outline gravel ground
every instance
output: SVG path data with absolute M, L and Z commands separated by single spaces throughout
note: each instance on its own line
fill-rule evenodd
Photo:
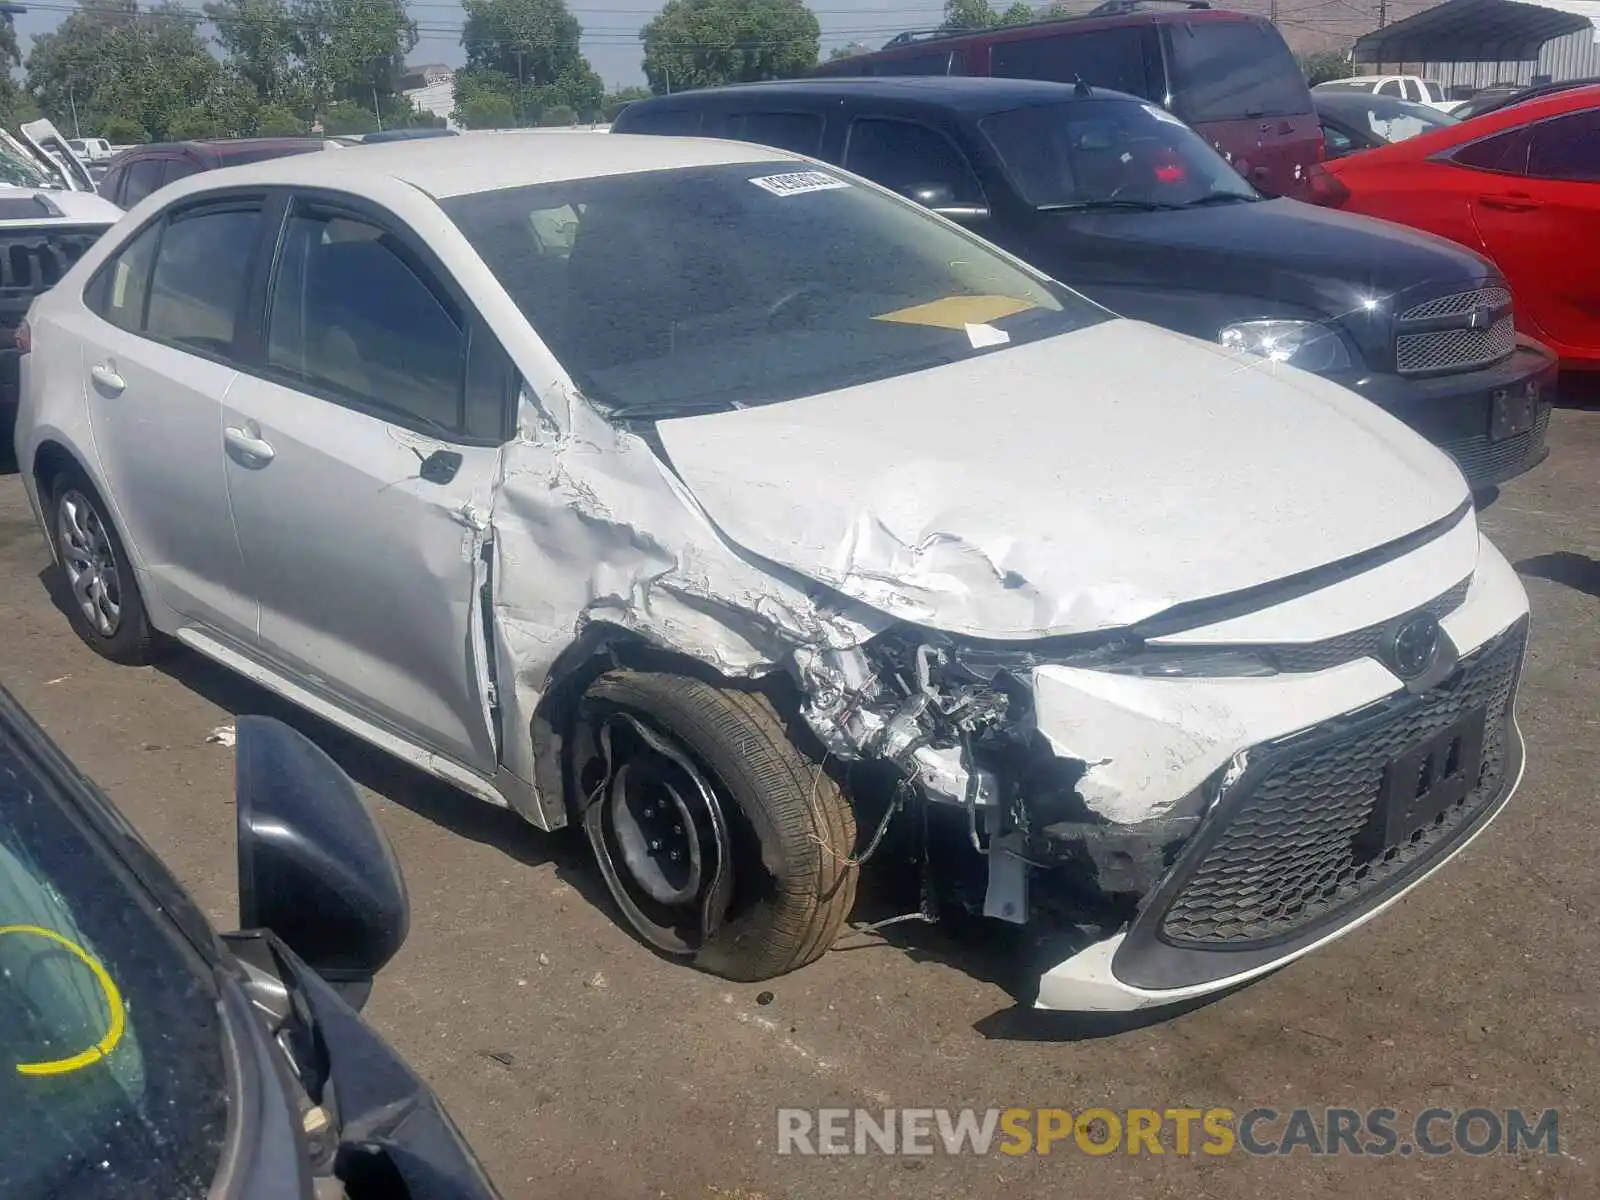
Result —
M 1151 1198 L 1469 1195 L 1487 1197 L 1600 1195 L 1597 1101 L 1600 957 L 1587 917 L 1600 907 L 1600 835 L 1592 811 L 1600 715 L 1600 412 L 1591 404 L 1556 412 L 1547 463 L 1506 488 L 1483 522 L 1526 579 L 1537 621 L 1520 711 L 1529 746 L 1527 779 L 1509 812 L 1439 877 L 1357 934 L 1249 988 L 1178 1017 L 1114 1034 L 1078 1023 L 1018 1021 L 988 957 L 932 928 L 886 941 L 861 937 L 806 970 L 761 987 L 728 984 L 655 958 L 610 920 L 573 837 L 542 835 L 304 717 L 185 651 L 154 669 L 115 668 L 85 649 L 51 601 L 47 553 L 15 476 L 0 478 L 0 679 L 128 815 L 220 926 L 234 920 L 232 752 L 205 737 L 240 711 L 288 716 L 325 746 L 364 788 L 406 870 L 413 908 L 412 939 L 379 982 L 368 1015 L 438 1091 L 508 1197 L 724 1197 L 1096 1195 Z M 805 1158 L 775 1154 L 778 1106 L 1277 1107 L 1560 1109 L 1561 1154 L 1441 1158 L 1086 1156 L 1065 1142 L 1047 1157 Z

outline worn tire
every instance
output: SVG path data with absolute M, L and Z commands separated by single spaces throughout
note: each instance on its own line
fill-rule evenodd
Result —
M 811 963 L 832 946 L 853 906 L 858 872 L 850 860 L 857 840 L 854 812 L 835 781 L 790 739 L 778 714 L 764 695 L 722 688 L 685 675 L 616 670 L 600 676 L 587 691 L 584 701 L 631 711 L 672 737 L 697 761 L 720 796 L 735 834 L 743 833 L 744 854 L 735 838 L 735 902 L 726 924 L 694 956 L 696 966 L 728 979 L 748 982 L 772 978 Z M 770 883 L 751 901 L 748 874 L 757 855 Z
M 120 604 L 120 617 L 115 631 L 109 637 L 94 626 L 79 606 L 69 587 L 65 605 L 71 624 L 82 640 L 103 657 L 123 665 L 147 665 L 158 657 L 160 646 L 159 636 L 151 625 L 131 563 L 106 505 L 83 471 L 75 465 L 65 465 L 50 480 L 48 511 L 49 535 L 60 557 L 60 511 L 63 498 L 70 492 L 76 492 L 88 503 L 105 534 L 116 573 Z

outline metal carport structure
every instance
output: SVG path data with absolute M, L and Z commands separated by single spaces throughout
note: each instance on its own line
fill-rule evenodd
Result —
M 1547 0 L 1541 3 L 1524 3 L 1513 0 L 1450 0 L 1442 4 L 1367 34 L 1355 43 L 1351 59 L 1370 73 L 1413 73 L 1436 79 L 1448 87 L 1479 88 L 1499 83 L 1527 84 L 1600 75 L 1600 0 Z

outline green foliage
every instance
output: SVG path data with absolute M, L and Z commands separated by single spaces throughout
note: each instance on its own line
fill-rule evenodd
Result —
M 652 93 L 646 88 L 630 86 L 607 93 L 602 99 L 601 118 L 608 122 L 614 121 L 623 108 L 635 101 L 649 98 Z
M 1314 86 L 1320 83 L 1352 77 L 1356 72 L 1354 65 L 1346 54 L 1336 51 L 1323 51 L 1308 55 L 1301 59 L 1301 65 L 1309 85 Z
M 235 97 L 217 60 L 209 54 L 197 31 L 201 15 L 170 1 L 141 13 L 133 0 L 90 0 L 52 32 L 36 38 L 27 59 L 27 87 L 41 109 L 59 125 L 70 128 L 75 110 L 81 127 L 95 127 L 115 115 L 132 120 L 157 139 L 165 138 L 181 117 L 197 110 L 220 122 L 233 115 Z
M 328 135 L 374 133 L 378 128 L 377 117 L 371 108 L 349 100 L 337 100 L 327 105 L 320 113 L 323 132 Z
M 143 144 L 149 141 L 149 134 L 138 122 L 123 116 L 111 116 L 95 126 L 92 133 L 104 138 L 113 145 Z
M 539 120 L 539 125 L 546 127 L 570 127 L 575 123 L 576 115 L 573 109 L 566 105 L 554 105 L 542 111 Z
M 817 64 L 820 46 L 820 27 L 816 17 L 801 0 L 668 0 L 661 12 L 643 28 L 644 72 L 653 93 L 798 76 Z
M 294 111 L 282 105 L 269 103 L 260 107 L 256 113 L 256 133 L 260 136 L 298 136 L 308 134 L 309 124 Z
M 1047 12 L 1037 12 L 1028 4 L 1020 0 L 1014 3 L 1002 13 L 995 11 L 986 0 L 946 0 L 943 28 L 951 31 L 981 29 L 1030 22 L 1052 14 Z M 1064 7 L 1058 4 L 1050 7 L 1059 8 Z
M 567 107 L 586 120 L 593 119 L 605 107 L 604 84 L 578 47 L 582 29 L 563 0 L 463 0 L 466 17 L 462 38 L 466 53 L 466 69 L 457 73 L 456 94 L 458 108 L 474 106 L 478 97 L 488 94 L 510 98 L 514 124 L 534 124 L 549 107 Z M 482 112 L 499 113 L 497 101 Z
M 489 91 L 481 91 L 464 100 L 458 94 L 453 117 L 457 123 L 469 129 L 494 129 L 515 127 L 516 121 L 511 96 Z
M 226 53 L 229 65 L 252 86 L 263 104 L 283 102 L 297 86 L 295 59 L 297 43 L 297 15 L 285 0 L 209 0 L 202 8 L 216 30 L 216 40 Z

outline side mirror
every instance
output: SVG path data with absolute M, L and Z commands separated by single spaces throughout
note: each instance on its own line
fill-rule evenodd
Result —
M 242 716 L 236 719 L 236 792 L 240 928 L 269 930 L 357 1009 L 366 1002 L 373 976 L 396 955 L 409 932 L 409 905 L 403 878 L 389 843 L 366 810 L 349 778 L 321 749 L 283 723 L 262 716 Z
M 963 204 L 958 202 L 954 189 L 947 184 L 929 183 L 910 185 L 899 190 L 901 194 L 940 215 L 963 223 L 985 219 L 990 215 L 987 207 L 980 204 Z

